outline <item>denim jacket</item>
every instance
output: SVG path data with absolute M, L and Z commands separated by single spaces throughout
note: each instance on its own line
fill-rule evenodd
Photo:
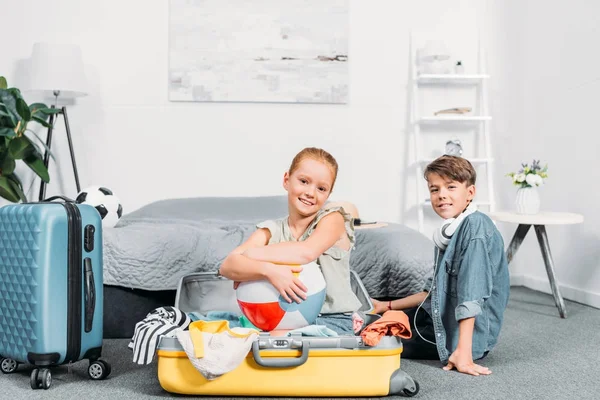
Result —
M 425 285 L 425 290 L 430 292 L 430 299 L 424 307 L 429 311 L 434 324 L 436 344 L 440 359 L 445 364 L 457 346 L 459 335 L 458 321 L 475 316 L 475 322 L 472 341 L 472 354 L 473 360 L 479 359 L 494 347 L 497 342 L 503 319 L 503 314 L 508 301 L 510 287 L 508 267 L 504 251 L 504 243 L 501 235 L 489 217 L 482 213 L 476 212 L 465 218 L 458 228 L 445 251 L 435 248 L 437 263 L 434 272 L 434 277 L 429 279 Z

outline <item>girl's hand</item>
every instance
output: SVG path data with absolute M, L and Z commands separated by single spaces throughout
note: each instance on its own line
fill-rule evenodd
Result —
M 278 291 L 289 304 L 293 301 L 299 303 L 307 298 L 306 294 L 307 290 L 306 286 L 293 273 L 297 273 L 302 271 L 302 267 L 300 266 L 276 265 L 268 262 L 267 278 L 270 282 Z
M 371 299 L 371 301 L 373 305 L 373 313 L 379 314 L 383 314 L 384 312 L 388 311 L 388 302 L 383 302 L 375 299 Z

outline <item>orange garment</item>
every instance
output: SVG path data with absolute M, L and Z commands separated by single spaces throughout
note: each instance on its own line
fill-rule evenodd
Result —
M 381 318 L 365 327 L 361 334 L 362 339 L 366 345 L 373 346 L 377 345 L 383 336 L 398 336 L 405 339 L 411 338 L 412 334 L 408 317 L 403 311 L 395 311 L 391 310 L 385 312 Z

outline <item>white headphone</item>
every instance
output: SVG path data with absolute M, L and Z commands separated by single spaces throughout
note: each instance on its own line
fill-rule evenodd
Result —
M 453 234 L 454 234 L 460 225 L 463 220 L 469 215 L 477 211 L 477 206 L 471 201 L 465 210 L 457 217 L 444 220 L 440 228 L 435 230 L 433 233 L 433 240 L 436 246 L 441 250 L 445 250 L 448 245 L 449 244 Z

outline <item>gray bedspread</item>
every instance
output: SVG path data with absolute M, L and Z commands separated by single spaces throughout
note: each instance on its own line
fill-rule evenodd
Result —
M 247 239 L 254 230 L 257 222 L 267 219 L 280 217 L 286 213 L 285 197 L 278 196 L 265 198 L 225 198 L 177 199 L 154 203 L 124 217 L 115 228 L 104 230 L 104 284 L 147 290 L 174 290 L 182 276 L 196 272 L 215 271 L 230 251 Z M 392 297 L 402 297 L 420 290 L 427 277 L 432 273 L 433 244 L 421 234 L 403 225 L 392 224 L 382 228 L 357 230 L 356 247 L 351 254 L 351 267 L 357 271 L 370 295 L 377 298 Z

